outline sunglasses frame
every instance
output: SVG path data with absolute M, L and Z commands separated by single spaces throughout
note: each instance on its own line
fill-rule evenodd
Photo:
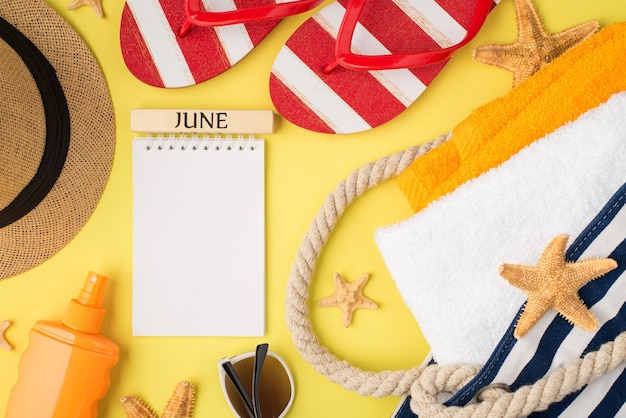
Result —
M 254 358 L 256 355 L 256 351 L 250 351 L 233 357 L 224 357 L 218 361 L 218 367 L 220 378 L 220 382 L 225 399 L 231 410 L 235 416 L 239 416 L 241 418 L 248 418 L 246 417 L 241 417 L 236 410 L 229 397 L 226 386 L 226 380 L 230 379 L 227 375 L 223 367 L 225 363 L 229 362 L 234 366 L 236 363 L 249 358 Z M 288 402 L 284 409 L 277 418 L 283 418 L 291 407 L 295 396 L 295 387 L 293 377 L 290 370 L 284 360 L 279 355 L 272 351 L 268 351 L 266 356 L 275 358 L 283 367 L 289 380 L 290 388 L 290 397 Z

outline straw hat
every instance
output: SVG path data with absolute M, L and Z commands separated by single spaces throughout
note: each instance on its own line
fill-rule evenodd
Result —
M 70 241 L 87 221 L 99 201 L 110 173 L 115 148 L 115 123 L 109 91 L 99 65 L 87 46 L 70 26 L 42 0 L 1 0 L 0 5 L 0 108 L 0 279 L 16 275 L 38 265 L 56 253 Z

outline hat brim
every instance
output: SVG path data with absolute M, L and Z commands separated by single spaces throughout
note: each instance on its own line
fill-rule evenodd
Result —
M 0 229 L 0 279 L 11 277 L 37 266 L 59 251 L 75 236 L 88 220 L 99 202 L 109 177 L 115 150 L 115 122 L 110 93 L 101 69 L 89 48 L 68 23 L 42 0 L 13 0 L 0 3 L 0 16 L 20 31 L 33 42 L 54 67 L 67 100 L 70 113 L 71 129 L 69 151 L 61 174 L 50 192 L 33 210 L 18 220 Z

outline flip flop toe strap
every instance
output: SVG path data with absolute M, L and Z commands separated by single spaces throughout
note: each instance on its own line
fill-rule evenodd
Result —
M 448 58 L 457 50 L 471 41 L 481 28 L 493 4 L 493 0 L 477 0 L 476 7 L 464 38 L 455 45 L 434 51 L 426 51 L 409 54 L 365 55 L 352 53 L 351 47 L 355 29 L 366 0 L 351 0 L 348 5 L 338 33 L 335 53 L 336 59 L 323 68 L 323 73 L 328 74 L 339 65 L 345 68 L 355 70 L 380 70 L 410 68 L 423 66 L 442 61 Z
M 179 36 L 184 37 L 193 26 L 223 26 L 284 18 L 290 16 L 305 12 L 312 9 L 321 4 L 323 0 L 304 0 L 270 4 L 257 7 L 216 12 L 204 11 L 201 4 L 201 0 L 184 0 L 184 9 L 187 18 L 179 32 Z

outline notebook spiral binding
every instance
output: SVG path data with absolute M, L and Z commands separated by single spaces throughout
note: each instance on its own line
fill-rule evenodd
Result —
M 234 135 L 208 134 L 149 134 L 144 137 L 146 143 L 145 148 L 146 151 L 156 150 L 161 151 L 165 150 L 172 151 L 200 150 L 203 151 L 254 151 L 257 147 L 258 142 L 263 140 L 253 135 Z

